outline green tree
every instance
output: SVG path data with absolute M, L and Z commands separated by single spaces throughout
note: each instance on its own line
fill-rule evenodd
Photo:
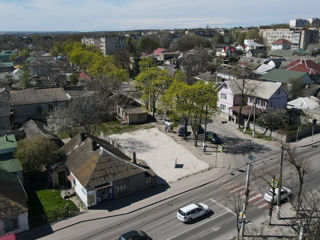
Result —
M 139 92 L 144 103 L 147 109 L 152 111 L 154 117 L 154 114 L 156 110 L 156 104 L 159 100 L 162 95 L 164 94 L 166 89 L 168 88 L 172 81 L 172 78 L 167 71 L 163 70 L 161 70 L 155 67 L 150 67 L 152 68 L 145 68 L 135 79 L 138 92 Z
M 23 139 L 18 142 L 17 151 L 14 156 L 19 159 L 23 166 L 24 171 L 31 172 L 37 172 L 42 171 L 43 167 L 47 164 L 49 164 L 59 160 L 58 147 L 53 141 L 41 135 L 37 135 L 28 139 Z
M 171 46 L 170 49 L 174 51 L 178 51 L 176 50 L 183 51 L 187 51 L 191 49 L 198 48 L 203 48 L 208 47 L 209 44 L 206 39 L 196 35 L 191 35 L 187 34 L 180 38 L 173 41 Z
M 172 84 L 166 92 L 165 96 L 165 100 L 169 111 L 171 116 L 170 117 L 174 119 L 182 119 L 184 122 L 185 129 L 185 133 L 184 138 L 186 138 L 187 129 L 190 118 L 192 113 L 192 109 L 194 104 L 194 100 L 195 100 L 192 96 L 193 94 L 191 90 L 192 87 L 184 82 L 180 81 L 181 80 L 174 79 L 173 83 Z
M 205 82 L 201 81 L 197 81 L 196 83 L 192 85 L 190 90 L 192 94 L 190 96 L 193 100 L 193 102 L 191 114 L 191 125 L 195 138 L 195 146 L 197 146 L 198 139 L 199 135 L 198 131 L 205 114 L 206 110 L 206 106 L 208 110 L 207 114 L 207 118 L 211 118 L 210 117 L 214 112 L 217 108 L 217 92 L 215 87 L 212 83 L 206 84 Z
M 287 125 L 288 121 L 288 116 L 286 111 L 282 109 L 278 109 L 280 110 L 270 111 L 264 112 L 260 114 L 259 115 L 257 119 L 257 125 L 259 125 L 261 127 L 265 128 L 265 132 L 262 134 L 266 134 L 267 131 L 270 130 L 270 138 L 272 134 L 272 132 L 276 129 L 282 129 Z
M 151 58 L 142 58 L 139 62 L 139 68 L 140 72 L 142 72 L 146 71 L 151 68 L 156 66 L 156 64 L 155 64 L 153 59 Z
M 156 39 L 147 37 L 146 37 L 139 39 L 139 40 L 137 44 L 137 48 L 140 52 L 144 52 L 151 53 L 151 52 L 159 47 L 159 43 Z
M 212 46 L 214 46 L 214 47 L 219 44 L 223 44 L 224 42 L 224 36 L 220 34 L 216 34 L 218 35 L 215 35 L 211 41 Z
M 22 69 L 23 73 L 21 77 L 19 82 L 21 87 L 24 89 L 31 87 L 31 84 L 29 76 L 29 68 L 27 63 L 23 63 L 25 64 L 22 64 L 21 71 Z

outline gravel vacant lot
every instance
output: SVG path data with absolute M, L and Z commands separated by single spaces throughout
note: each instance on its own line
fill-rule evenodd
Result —
M 127 133 L 110 135 L 109 137 L 114 139 L 130 151 L 135 151 L 137 158 L 145 161 L 153 170 L 156 174 L 168 183 L 175 181 L 186 176 L 191 175 L 209 168 L 209 165 L 197 158 L 187 149 L 176 142 L 170 137 L 160 131 L 156 128 L 151 128 Z M 175 168 L 175 161 L 177 161 L 177 168 Z

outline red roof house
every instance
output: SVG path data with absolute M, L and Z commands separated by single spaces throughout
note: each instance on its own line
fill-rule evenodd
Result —
M 157 56 L 160 56 L 161 53 L 166 52 L 167 52 L 167 49 L 161 48 L 156 48 L 158 49 L 154 50 L 153 54 Z
M 288 40 L 282 38 L 277 40 L 273 42 L 272 43 L 271 49 L 273 50 L 287 50 L 291 49 L 291 47 L 292 43 Z
M 272 45 L 291 45 L 291 42 L 288 40 L 281 38 L 283 39 L 279 39 L 273 42 Z
M 320 67 L 318 64 L 311 60 L 299 59 L 296 60 L 290 63 L 286 69 L 289 70 L 294 71 L 305 72 L 309 74 L 310 75 L 320 75 Z

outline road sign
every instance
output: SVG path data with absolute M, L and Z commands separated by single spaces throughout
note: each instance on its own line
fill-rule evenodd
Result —
M 223 152 L 223 146 L 222 145 L 218 145 L 218 148 L 217 148 L 219 152 Z
M 247 218 L 246 217 L 245 213 L 244 212 L 240 212 L 239 216 L 243 219 Z
M 256 157 L 250 154 L 248 155 L 248 159 L 252 161 L 256 161 Z
M 279 185 L 279 181 L 274 179 L 272 179 L 270 183 L 272 188 L 278 188 Z

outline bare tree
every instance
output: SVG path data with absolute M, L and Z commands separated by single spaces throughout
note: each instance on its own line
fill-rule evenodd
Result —
M 100 121 L 98 108 L 97 103 L 93 97 L 87 97 L 85 98 L 80 98 L 72 100 L 67 106 L 58 108 L 54 111 L 49 114 L 47 118 L 47 129 L 57 134 L 61 133 L 65 133 L 71 136 L 75 135 L 78 131 L 84 131 L 89 134 L 94 135 L 98 124 Z
M 235 90 L 236 95 L 239 96 L 239 102 L 238 102 L 240 106 L 238 114 L 238 127 L 240 128 L 242 120 L 242 111 L 243 107 L 247 104 L 247 97 L 250 96 L 254 96 L 254 95 L 257 90 L 259 86 L 258 82 L 248 78 L 251 76 L 251 72 L 247 69 L 241 70 L 242 71 L 237 71 L 234 69 L 233 71 L 235 76 L 237 76 L 237 79 L 233 80 L 229 80 L 233 86 Z
M 288 143 L 284 143 L 283 141 L 282 145 L 286 153 L 284 159 L 294 167 L 298 176 L 299 184 L 296 203 L 297 208 L 297 212 L 299 212 L 300 207 L 301 203 L 301 197 L 303 189 L 304 179 L 306 174 L 308 173 L 310 166 L 309 162 L 305 158 L 298 156 L 297 151 L 296 153 L 296 148 L 291 148 L 290 144 Z
M 271 225 L 272 216 L 274 205 L 275 189 L 273 185 L 272 184 L 271 180 L 276 178 L 278 174 L 278 171 L 274 169 L 269 169 L 261 168 L 259 169 L 254 171 L 254 177 L 259 179 L 262 180 L 262 186 L 260 186 L 258 187 L 264 190 L 266 185 L 267 185 L 269 189 L 273 189 L 272 190 L 270 194 L 272 194 L 272 198 L 269 204 L 269 223 L 267 224 Z
M 243 223 L 243 219 L 241 215 L 244 202 L 244 200 L 241 196 L 239 192 L 233 192 L 232 196 L 231 203 L 232 204 L 236 219 L 236 223 L 237 237 L 238 240 L 240 239 L 240 231 Z

